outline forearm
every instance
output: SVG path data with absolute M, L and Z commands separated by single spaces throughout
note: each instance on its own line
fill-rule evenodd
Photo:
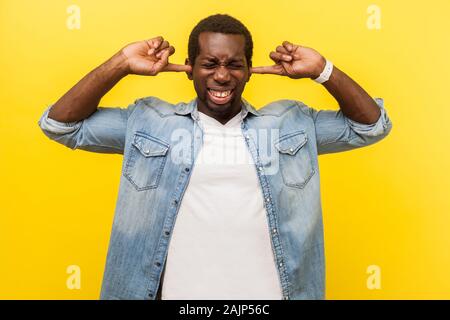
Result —
M 128 70 L 126 58 L 121 51 L 120 51 L 104 63 L 92 71 L 84 77 L 73 87 L 58 100 L 52 107 L 48 115 L 52 119 L 62 122 L 71 122 L 83 120 L 88 117 L 97 110 L 98 105 L 102 97 L 124 77 L 128 74 Z
M 375 101 L 371 98 L 367 92 L 341 70 L 334 66 L 333 71 L 328 81 L 323 83 L 324 86 L 330 94 L 332 94 L 339 104 L 340 108 L 345 116 L 357 122 L 365 124 L 371 124 L 376 122 L 379 118 L 381 113 L 379 108 Z

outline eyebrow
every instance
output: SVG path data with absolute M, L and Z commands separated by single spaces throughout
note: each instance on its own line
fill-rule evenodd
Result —
M 232 58 L 227 61 L 230 62 L 242 62 L 243 64 L 244 60 L 243 58 L 234 57 L 236 58 Z M 202 60 L 214 61 L 215 62 L 220 60 L 215 57 L 209 57 L 211 56 L 207 57 L 209 56 L 202 58 Z

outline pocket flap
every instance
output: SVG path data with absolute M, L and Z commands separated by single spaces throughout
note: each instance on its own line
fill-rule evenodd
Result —
M 134 137 L 132 144 L 141 152 L 143 156 L 147 157 L 156 156 L 164 156 L 167 152 L 169 148 L 169 145 L 165 143 L 158 139 L 145 135 L 140 134 L 136 133 Z
M 275 147 L 279 150 L 279 152 L 288 154 L 293 155 L 295 155 L 298 150 L 306 144 L 307 140 L 307 136 L 305 132 L 303 131 L 298 131 L 296 132 L 287 134 L 279 138 L 279 140 L 275 143 Z

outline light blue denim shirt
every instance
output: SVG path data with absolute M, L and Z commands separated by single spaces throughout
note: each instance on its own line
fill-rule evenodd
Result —
M 48 137 L 72 149 L 81 149 L 94 152 L 124 154 L 122 172 L 101 292 L 100 299 L 155 299 L 159 286 L 177 213 L 203 140 L 203 135 L 199 120 L 196 98 L 188 103 L 172 104 L 154 97 L 147 97 L 137 100 L 127 108 L 111 108 L 101 107 L 87 119 L 72 123 L 61 123 L 47 117 L 50 105 L 39 120 L 40 127 Z M 298 101 L 281 99 L 256 110 L 244 98 L 242 112 L 243 119 L 241 127 L 247 146 L 255 164 L 265 204 L 273 254 L 284 299 L 323 299 L 325 295 L 325 266 L 318 155 L 344 151 L 372 144 L 382 139 L 390 132 L 392 125 L 383 106 L 383 100 L 376 98 L 381 114 L 377 122 L 369 125 L 358 123 L 344 116 L 341 111 L 323 110 L 318 111 Z

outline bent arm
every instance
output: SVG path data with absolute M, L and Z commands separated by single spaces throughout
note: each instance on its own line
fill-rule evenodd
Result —
M 136 108 L 139 100 L 125 108 L 98 107 L 101 98 L 122 78 L 128 74 L 154 76 L 163 71 L 191 72 L 191 67 L 168 63 L 168 58 L 176 51 L 170 43 L 159 36 L 151 39 L 130 43 L 104 63 L 92 71 L 83 78 L 53 105 L 46 109 L 38 122 L 39 126 L 48 137 L 72 149 L 81 149 L 94 152 L 109 153 L 123 153 L 129 119 Z
M 348 118 L 356 122 L 363 124 L 375 124 L 381 115 L 380 109 L 376 103 L 363 88 L 342 71 L 335 66 L 334 67 L 329 80 L 323 83 L 323 85 L 332 96 L 336 99 L 343 114 Z
M 73 87 L 66 93 L 53 105 L 48 114 L 49 118 L 57 121 L 66 123 L 79 121 L 87 118 L 95 112 L 102 97 L 124 77 L 128 74 L 127 60 L 123 53 L 120 51 L 104 63 L 92 71 L 84 77 Z

